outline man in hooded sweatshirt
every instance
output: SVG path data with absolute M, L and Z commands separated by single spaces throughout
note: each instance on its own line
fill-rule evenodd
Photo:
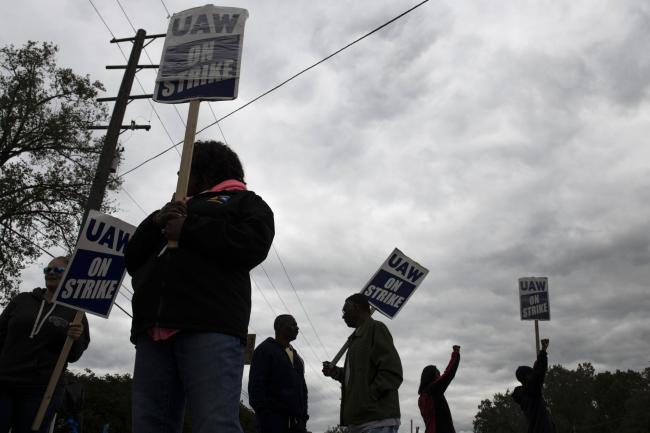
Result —
M 426 427 L 425 433 L 455 433 L 451 413 L 447 402 L 444 393 L 454 377 L 459 365 L 460 359 L 460 346 L 454 344 L 450 361 L 442 376 L 436 366 L 432 365 L 426 366 L 423 370 L 421 376 L 421 380 L 418 392 L 419 394 L 418 405 Z
M 528 433 L 556 433 L 555 426 L 551 417 L 547 410 L 545 401 L 542 395 L 542 389 L 545 376 L 547 369 L 547 351 L 549 339 L 541 339 L 541 345 L 542 347 L 537 356 L 537 360 L 532 368 L 528 366 L 519 366 L 516 371 L 516 376 L 522 385 L 515 388 L 512 397 L 522 410 L 528 423 Z
M 72 338 L 73 342 L 66 362 L 76 362 L 88 346 L 90 340 L 87 320 L 84 316 L 81 324 L 72 323 L 76 313 L 73 309 L 53 303 L 53 296 L 69 263 L 68 257 L 54 257 L 44 269 L 45 288 L 37 288 L 30 292 L 22 292 L 13 298 L 0 315 L 0 433 L 22 433 L 31 432 L 31 426 L 62 348 L 67 338 Z M 61 386 L 57 386 L 47 409 L 39 432 L 46 432 L 62 394 Z

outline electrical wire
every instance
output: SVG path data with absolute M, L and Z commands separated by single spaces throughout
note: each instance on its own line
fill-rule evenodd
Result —
M 220 122 L 250 105 L 312 69 L 330 59 L 350 47 L 380 30 L 401 18 L 429 1 L 430 0 L 424 0 L 390 20 L 370 31 L 327 56 L 313 64 L 303 69 L 287 79 L 261 94 L 239 107 L 197 131 L 196 134 L 197 135 L 214 125 Z M 159 157 L 183 143 L 182 141 L 176 143 L 155 155 L 145 160 L 134 167 L 118 175 L 118 177 L 122 177 L 136 170 L 151 161 Z

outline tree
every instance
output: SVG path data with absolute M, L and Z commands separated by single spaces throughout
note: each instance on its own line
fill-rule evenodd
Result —
M 482 400 L 479 406 L 479 411 L 474 418 L 473 425 L 475 433 L 519 433 L 525 431 L 525 421 L 519 408 L 512 398 L 508 389 L 505 394 L 496 393 L 491 401 L 488 399 Z
M 87 127 L 106 119 L 106 110 L 95 99 L 99 90 L 104 89 L 101 83 L 76 74 L 71 69 L 56 67 L 55 58 L 58 48 L 53 44 L 45 42 L 40 44 L 30 41 L 20 49 L 11 45 L 0 48 L 0 305 L 4 304 L 17 291 L 20 272 L 28 264 L 41 255 L 42 249 L 62 244 L 68 251 L 74 247 L 83 211 L 100 153 L 102 140 L 93 140 Z M 108 189 L 117 189 L 119 180 L 113 178 Z
M 604 372 L 596 374 L 591 363 L 578 364 L 577 370 L 570 370 L 558 365 L 551 367 L 546 376 L 543 394 L 553 417 L 558 433 L 646 433 L 650 431 L 650 368 L 646 368 L 643 372 L 628 371 Z M 526 431 L 523 417 L 520 410 L 506 390 L 506 394 L 496 394 L 492 400 L 483 400 L 474 419 L 474 433 L 505 433 Z

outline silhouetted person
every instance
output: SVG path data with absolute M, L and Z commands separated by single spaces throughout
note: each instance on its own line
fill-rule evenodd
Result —
M 307 391 L 304 375 L 304 362 L 289 342 L 296 340 L 299 330 L 298 326 L 293 316 L 284 314 L 277 317 L 274 322 L 275 338 L 269 337 L 255 349 L 250 367 L 248 388 L 250 404 L 255 411 L 259 433 L 305 433 L 308 416 Z
M 251 289 L 249 271 L 266 259 L 274 234 L 273 213 L 263 199 L 248 189 L 244 181 L 244 170 L 236 153 L 223 143 L 212 141 L 198 141 L 194 145 L 187 199 L 181 197 L 148 216 L 138 227 L 125 250 L 125 262 L 133 283 L 131 340 L 136 347 L 133 381 L 133 433 L 182 433 L 186 400 L 191 414 L 192 432 L 197 433 L 242 433 L 239 417 L 241 386 L 244 364 L 244 350 L 251 310 Z M 178 242 L 177 248 L 166 248 L 168 241 Z
M 382 323 L 374 320 L 370 317 L 370 310 L 367 298 L 358 292 L 347 298 L 343 308 L 343 319 L 348 327 L 355 328 L 355 332 L 347 339 L 350 343 L 343 368 L 337 367 L 330 362 L 323 362 L 323 374 L 342 383 L 341 415 L 340 424 L 349 427 L 349 432 L 378 433 L 397 433 L 400 423 L 400 413 L 398 391 L 403 379 L 401 361 L 393 342 L 389 329 Z
M 69 264 L 68 257 L 54 257 L 44 269 L 45 288 L 37 288 L 30 292 L 23 292 L 14 297 L 0 315 L 0 433 L 29 433 L 49 381 L 67 337 L 73 338 L 73 343 L 66 362 L 76 362 L 82 355 L 90 341 L 87 320 L 84 315 L 81 324 L 72 324 L 77 311 L 68 307 L 54 303 L 54 295 Z M 60 378 L 38 432 L 47 432 L 52 419 L 63 394 Z
M 556 431 L 554 423 L 547 410 L 545 402 L 542 395 L 542 389 L 545 376 L 547 369 L 547 355 L 546 351 L 549 343 L 549 339 L 542 339 L 541 342 L 542 347 L 537 356 L 537 360 L 532 368 L 528 366 L 519 366 L 516 371 L 516 377 L 523 385 L 515 388 L 512 396 L 521 408 L 526 418 L 528 425 L 528 433 L 555 433 Z
M 459 365 L 460 359 L 460 346 L 454 345 L 450 360 L 442 376 L 435 365 L 429 365 L 424 368 L 421 375 L 421 380 L 418 392 L 419 396 L 418 405 L 426 427 L 425 433 L 455 433 L 451 413 L 447 402 L 444 393 L 454 377 Z

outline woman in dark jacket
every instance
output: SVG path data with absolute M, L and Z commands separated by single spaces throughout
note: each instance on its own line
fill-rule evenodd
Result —
M 444 393 L 454 377 L 460 362 L 460 346 L 454 345 L 450 361 L 444 373 L 441 376 L 439 371 L 435 366 L 431 365 L 425 367 L 422 372 L 420 385 L 418 390 L 419 396 L 418 403 L 420 411 L 425 423 L 426 429 L 425 433 L 455 433 L 455 431 L 449 407 L 445 397 Z
M 68 257 L 56 257 L 44 269 L 46 289 L 37 288 L 30 292 L 22 292 L 12 299 L 0 316 L 0 433 L 6 433 L 11 429 L 12 433 L 31 432 L 31 427 L 53 370 L 65 341 L 68 336 L 74 339 L 67 361 L 74 362 L 79 359 L 89 343 L 88 323 L 84 315 L 82 324 L 72 324 L 76 312 L 70 308 L 52 303 L 52 298 L 68 264 Z M 40 432 L 46 432 L 60 397 L 60 390 L 57 388 L 41 425 Z
M 195 142 L 187 200 L 171 202 L 145 219 L 139 226 L 128 244 L 125 255 L 127 269 L 132 276 L 134 295 L 132 301 L 133 316 L 131 338 L 136 346 L 133 392 L 133 433 L 181 432 L 186 399 L 191 412 L 193 432 L 242 433 L 239 421 L 239 403 L 243 370 L 243 350 L 251 309 L 251 290 L 249 272 L 266 258 L 274 235 L 273 213 L 266 203 L 245 186 L 243 169 L 237 155 L 226 145 L 213 141 Z M 167 248 L 168 241 L 177 241 L 177 248 Z

